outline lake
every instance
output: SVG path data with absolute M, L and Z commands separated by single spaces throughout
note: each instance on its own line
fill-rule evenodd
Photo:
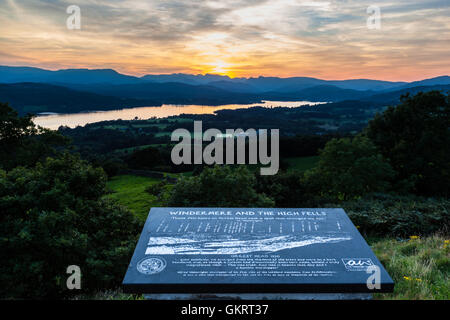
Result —
M 246 104 L 234 104 L 214 106 L 204 105 L 175 105 L 165 104 L 159 107 L 140 107 L 106 111 L 97 111 L 69 114 L 49 114 L 51 113 L 37 115 L 34 119 L 35 123 L 43 127 L 56 130 L 61 126 L 67 126 L 73 128 L 77 126 L 83 126 L 87 124 L 101 121 L 122 119 L 123 120 L 129 120 L 137 118 L 142 119 L 148 119 L 154 117 L 161 118 L 183 114 L 212 114 L 215 110 L 249 108 L 257 106 L 265 107 L 269 108 L 274 107 L 297 107 L 305 105 L 315 105 L 325 103 L 323 102 L 297 101 L 263 101 L 262 103 Z

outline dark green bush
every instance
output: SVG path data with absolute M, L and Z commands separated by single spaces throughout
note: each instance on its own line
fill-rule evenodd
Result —
M 170 191 L 167 202 L 167 206 L 203 207 L 213 206 L 220 207 L 270 207 L 274 206 L 274 201 L 262 193 L 256 192 L 256 177 L 244 166 L 240 166 L 236 168 L 232 168 L 229 166 L 216 166 L 213 168 L 205 168 L 198 176 L 186 177 L 180 178 Z
M 148 193 L 155 196 L 159 196 L 159 194 L 164 190 L 164 186 L 167 184 L 163 181 L 149 185 L 145 190 Z
M 312 194 L 308 194 L 308 187 L 303 178 L 303 173 L 295 172 L 296 171 L 290 172 L 279 171 L 276 175 L 268 175 L 266 176 L 256 175 L 257 183 L 257 192 L 265 194 L 275 200 L 275 206 L 292 208 L 297 207 L 305 207 L 314 206 Z
M 405 181 L 412 186 L 411 190 L 420 195 L 449 197 L 450 193 L 450 97 L 438 91 L 432 91 L 425 93 L 421 92 L 412 97 L 408 96 L 402 98 L 401 103 L 395 107 L 390 107 L 382 114 L 378 115 L 370 121 L 366 131 L 367 135 L 373 142 L 398 174 L 398 180 Z
M 412 235 L 429 235 L 439 232 L 448 233 L 450 225 L 450 200 L 446 199 L 439 199 L 425 198 L 413 196 L 398 196 L 381 194 L 364 197 L 358 200 L 345 202 L 337 205 L 327 205 L 333 207 L 343 207 L 355 225 L 359 226 L 359 230 L 364 234 L 376 236 L 394 236 L 407 238 Z
M 366 137 L 359 135 L 352 139 L 350 138 L 333 139 L 327 143 L 324 149 L 320 151 L 320 157 L 318 165 L 305 173 L 305 179 L 309 192 L 318 194 L 324 198 L 330 197 L 339 200 L 348 200 L 357 198 L 372 192 L 385 192 L 389 190 L 391 186 L 391 181 L 395 175 L 394 171 L 381 155 L 373 143 Z
M 100 162 L 99 164 L 103 169 L 108 176 L 108 177 L 112 177 L 119 174 L 119 173 L 127 168 L 126 164 L 121 159 L 115 158 L 109 158 L 105 160 Z
M 133 169 L 138 169 L 145 170 L 152 169 L 156 167 L 165 165 L 163 158 L 159 149 L 152 147 L 145 147 L 147 148 L 135 150 L 130 156 L 126 158 L 126 162 L 129 167 Z
M 75 157 L 66 154 L 57 159 L 48 158 L 45 162 L 37 164 L 35 168 L 18 167 L 8 172 L 0 171 L 0 250 L 2 254 L 2 262 L 0 268 L 0 298 L 36 298 L 63 297 L 74 292 L 66 289 L 66 270 L 69 265 L 77 265 L 81 268 L 82 276 L 81 280 L 82 292 L 86 292 L 118 286 L 125 272 L 141 227 L 135 217 L 127 210 L 108 201 L 102 200 L 105 190 L 106 177 L 102 169 L 93 167 Z

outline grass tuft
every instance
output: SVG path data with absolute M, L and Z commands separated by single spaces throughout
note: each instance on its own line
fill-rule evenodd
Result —
M 393 239 L 387 239 L 378 241 L 372 244 L 372 248 L 382 264 L 383 264 L 395 282 L 395 288 L 393 293 L 389 294 L 375 294 L 375 299 L 450 299 L 450 247 L 447 240 L 443 237 L 437 235 L 432 237 L 412 239 L 405 241 L 400 241 Z

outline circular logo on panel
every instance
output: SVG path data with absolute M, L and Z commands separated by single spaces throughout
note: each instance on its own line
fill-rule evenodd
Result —
M 165 268 L 167 264 L 165 260 L 161 258 L 155 257 L 151 257 L 149 258 L 145 258 L 140 261 L 137 265 L 137 270 L 141 273 L 149 275 L 158 273 L 165 269 Z

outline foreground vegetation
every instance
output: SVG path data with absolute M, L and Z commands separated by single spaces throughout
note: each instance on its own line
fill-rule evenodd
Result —
M 450 240 L 440 235 L 435 235 L 429 237 L 421 238 L 416 236 L 412 236 L 408 239 L 391 239 L 369 238 L 368 241 L 372 249 L 395 282 L 394 293 L 384 293 L 374 294 L 374 300 L 406 300 L 415 299 L 444 300 L 450 299 Z M 103 291 L 90 295 L 78 295 L 71 298 L 76 299 L 121 300 L 139 300 L 143 299 L 143 295 L 135 295 L 125 294 L 119 289 L 112 290 Z
M 407 196 L 397 196 L 378 194 L 374 194 L 360 199 L 325 205 L 325 207 L 343 207 L 348 213 L 353 222 L 365 238 L 396 284 L 394 292 L 387 294 L 375 294 L 373 299 L 450 299 L 450 240 L 442 234 L 448 234 L 450 201 L 443 199 L 435 199 Z M 78 296 L 75 298 L 102 299 L 143 299 L 141 295 L 131 295 L 123 294 L 119 289 L 82 297 Z M 132 189 L 133 181 L 130 176 L 122 176 L 112 180 L 111 184 L 129 185 Z M 219 180 L 211 177 L 215 173 L 211 171 L 208 175 L 193 183 L 199 183 L 210 189 L 208 179 L 212 182 Z M 117 198 L 120 203 L 127 206 L 129 202 L 125 192 L 121 193 L 121 189 L 116 189 L 119 194 Z M 181 198 L 193 199 L 193 194 L 185 193 L 195 187 L 182 188 Z M 227 167 L 223 173 L 229 178 L 230 186 L 235 183 L 232 177 L 237 172 L 229 172 Z M 211 192 L 218 195 L 217 190 L 228 189 L 224 183 L 219 183 Z M 228 194 L 221 193 L 221 199 L 215 201 L 227 201 Z M 143 183 L 156 185 L 155 181 L 149 179 Z M 204 198 L 201 191 L 198 197 L 199 201 Z M 177 205 L 177 199 L 168 199 Z M 138 181 L 148 178 L 134 177 Z M 155 200 L 157 205 L 165 204 Z M 214 197 L 210 197 L 209 201 L 214 201 Z M 141 188 L 137 194 L 144 192 Z M 262 199 L 253 198 L 258 202 Z M 419 236 L 428 234 L 432 236 Z M 229 194 L 234 200 L 233 194 Z
M 421 238 L 417 236 L 411 236 L 409 240 L 385 239 L 374 242 L 371 246 L 374 252 L 393 279 L 395 283 L 394 293 L 385 294 L 375 294 L 375 299 L 442 299 L 446 300 L 450 299 L 450 239 L 437 235 L 431 237 Z
M 317 156 L 312 156 L 308 157 L 298 157 L 286 158 L 285 160 L 288 166 L 287 169 L 290 171 L 305 171 L 314 168 L 317 164 L 319 157 Z
M 0 218 L 0 251 L 2 255 L 2 262 L 0 266 L 0 298 L 66 298 L 70 293 L 66 286 L 67 268 L 72 265 L 79 266 L 82 271 L 83 281 L 83 291 L 88 292 L 101 289 L 112 288 L 118 285 L 142 227 L 139 220 L 126 208 L 109 199 L 105 199 L 107 178 L 102 168 L 92 166 L 89 162 L 82 160 L 62 147 L 60 138 L 57 134 L 36 128 L 29 117 L 20 118 L 8 105 L 0 103 Z
M 154 178 L 126 175 L 112 177 L 107 183 L 107 188 L 110 193 L 104 197 L 116 201 L 130 210 L 141 220 L 145 221 L 150 208 L 159 205 L 155 196 L 145 191 L 150 185 L 156 184 L 159 180 Z
M 366 238 L 371 240 L 372 246 L 399 285 L 393 295 L 381 295 L 376 298 L 418 298 L 441 299 L 448 298 L 448 250 L 446 240 L 449 233 L 450 189 L 450 100 L 438 91 L 403 98 L 401 104 L 379 115 L 359 134 L 343 136 L 285 136 L 280 143 L 282 165 L 278 174 L 271 176 L 261 176 L 245 166 L 176 166 L 169 162 L 171 146 L 161 136 L 151 143 L 139 127 L 131 130 L 101 129 L 87 133 L 77 129 L 72 137 L 83 143 L 74 146 L 60 133 L 36 127 L 29 116 L 21 117 L 6 104 L 0 104 L 0 251 L 7 257 L 0 267 L 0 298 L 65 298 L 71 295 L 65 284 L 67 266 L 77 264 L 83 272 L 83 294 L 87 296 L 100 291 L 107 297 L 119 286 L 130 259 L 143 222 L 151 206 L 296 207 L 343 207 Z M 240 116 L 247 114 L 248 126 L 261 123 L 270 128 L 270 110 L 226 111 L 222 115 L 193 116 L 211 121 L 204 127 L 220 127 L 232 123 L 216 121 L 222 119 L 238 121 Z M 275 119 L 274 125 L 284 126 L 294 135 L 299 123 L 288 123 L 282 110 L 276 110 L 280 118 Z M 119 158 L 113 159 L 110 154 L 119 148 L 127 148 Z M 180 123 L 165 121 L 165 131 L 170 124 L 179 127 Z M 149 144 L 153 146 L 142 148 L 130 148 Z M 193 123 L 182 121 L 188 128 Z M 298 158 L 290 163 L 285 158 Z

